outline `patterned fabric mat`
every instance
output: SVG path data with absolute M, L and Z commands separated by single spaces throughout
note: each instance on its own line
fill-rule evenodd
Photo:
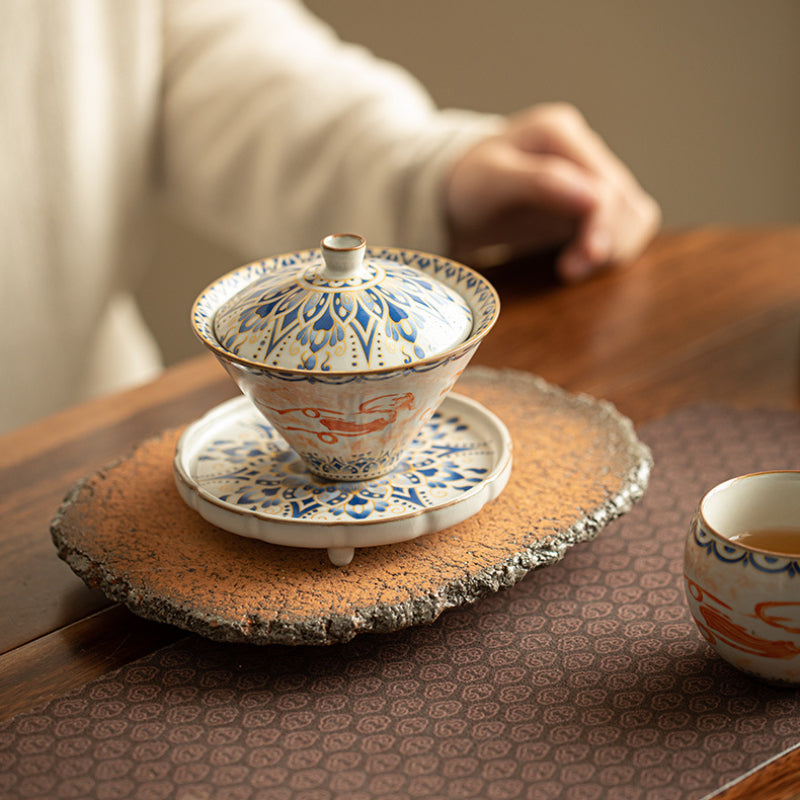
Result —
M 800 414 L 691 407 L 641 428 L 640 436 L 652 449 L 656 465 L 645 498 L 626 516 L 608 526 L 595 541 L 575 546 L 559 564 L 533 572 L 515 587 L 443 615 L 433 624 L 386 635 L 364 635 L 343 646 L 305 647 L 226 645 L 189 637 L 0 726 L 0 798 L 58 797 L 295 800 L 398 798 L 525 798 L 529 800 L 690 800 L 703 797 L 800 741 L 800 692 L 763 685 L 729 667 L 703 642 L 689 617 L 682 586 L 682 543 L 697 499 L 714 484 L 733 475 L 764 469 L 800 467 Z

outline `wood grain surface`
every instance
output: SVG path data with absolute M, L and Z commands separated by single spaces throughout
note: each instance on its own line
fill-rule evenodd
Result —
M 585 392 L 611 401 L 638 425 L 689 403 L 711 401 L 742 408 L 762 407 L 800 409 L 800 228 L 731 229 L 709 228 L 661 235 L 637 263 L 576 286 L 558 286 L 546 259 L 529 259 L 491 269 L 490 276 L 503 302 L 500 319 L 472 363 L 526 370 L 572 392 Z M 89 589 L 56 557 L 49 531 L 50 520 L 73 482 L 126 455 L 143 439 L 192 420 L 237 391 L 213 357 L 202 355 L 170 369 L 151 384 L 72 408 L 0 438 L 0 672 L 0 718 L 31 707 L 151 651 L 181 635 L 180 631 L 136 618 Z M 800 795 L 800 751 L 795 750 L 726 789 L 718 797 L 788 798 Z

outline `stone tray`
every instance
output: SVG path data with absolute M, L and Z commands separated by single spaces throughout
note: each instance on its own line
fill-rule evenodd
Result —
M 208 523 L 182 501 L 174 483 L 172 463 L 180 428 L 143 442 L 131 455 L 74 485 L 52 522 L 51 531 L 58 553 L 83 580 L 144 618 L 172 624 L 215 640 L 259 644 L 327 644 L 346 641 L 363 632 L 387 632 L 435 620 L 446 609 L 470 603 L 521 580 L 531 570 L 558 562 L 571 545 L 593 538 L 611 520 L 627 512 L 646 490 L 652 461 L 648 448 L 638 440 L 630 421 L 605 402 L 587 396 L 570 394 L 524 372 L 472 367 L 461 377 L 455 389 L 490 408 L 507 426 L 513 443 L 514 465 L 506 490 L 476 515 L 448 529 L 403 543 L 360 549 L 350 565 L 338 568 L 329 562 L 326 551 L 284 547 L 228 533 Z

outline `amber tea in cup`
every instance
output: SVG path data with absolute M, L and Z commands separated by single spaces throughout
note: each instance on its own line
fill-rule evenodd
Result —
M 772 527 L 763 529 L 747 530 L 730 537 L 732 541 L 747 547 L 780 555 L 785 555 L 800 558 L 800 527 L 782 528 Z

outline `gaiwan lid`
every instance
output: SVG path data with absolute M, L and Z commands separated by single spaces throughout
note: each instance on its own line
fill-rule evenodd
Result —
M 293 268 L 280 269 L 256 279 L 221 305 L 214 318 L 214 333 L 221 347 L 234 355 L 275 368 L 323 372 L 350 372 L 397 367 L 440 354 L 469 338 L 474 323 L 470 307 L 457 292 L 417 268 L 394 261 L 365 259 L 366 241 L 361 235 L 335 234 L 322 240 L 322 259 Z

